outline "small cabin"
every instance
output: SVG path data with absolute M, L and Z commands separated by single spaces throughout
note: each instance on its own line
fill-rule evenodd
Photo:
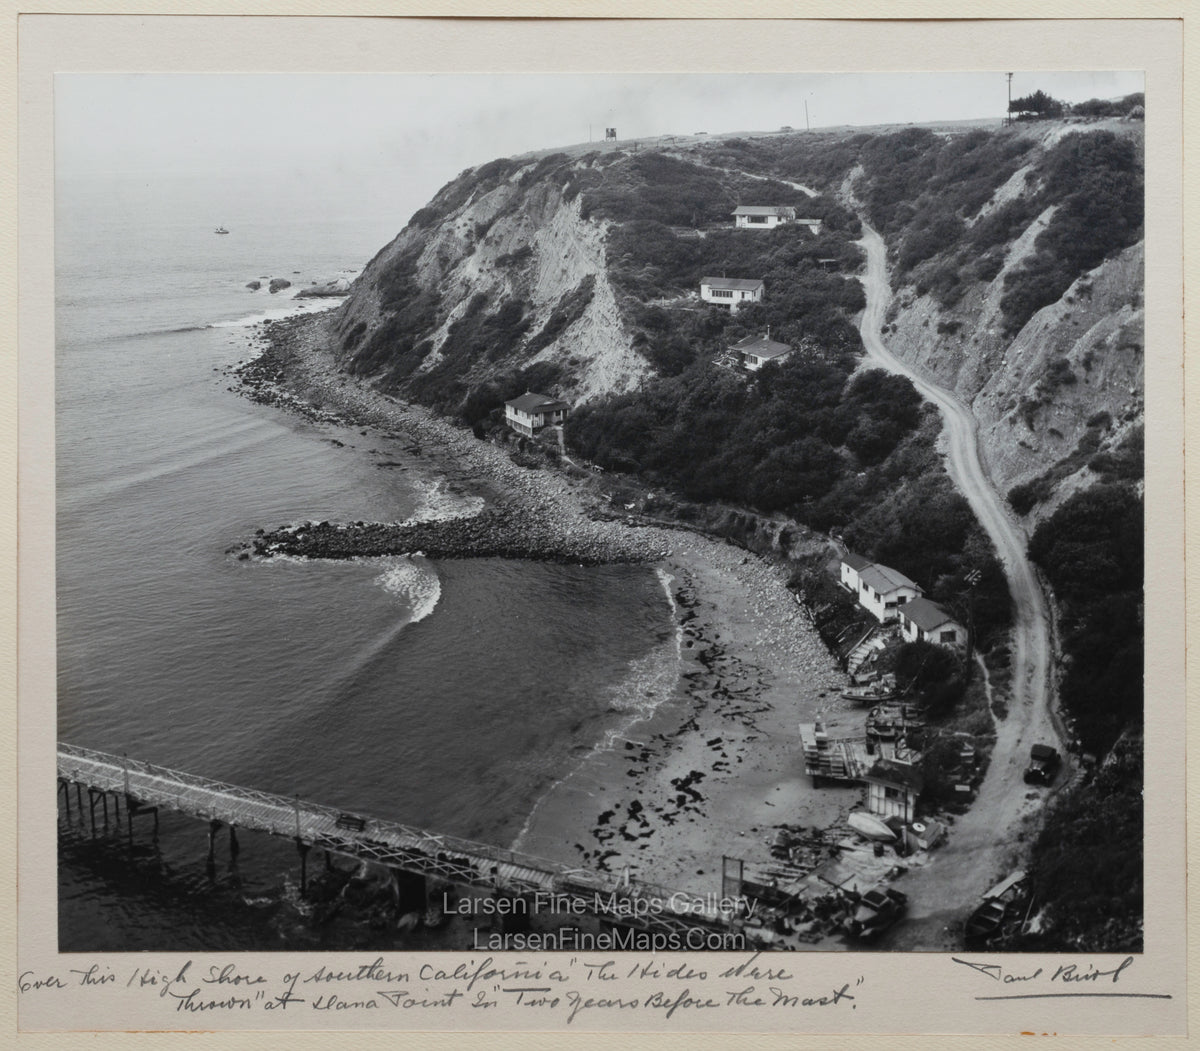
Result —
M 899 612 L 899 621 L 903 636 L 908 641 L 925 641 L 950 647 L 965 646 L 967 638 L 965 628 L 938 605 L 922 597 L 908 602 Z
M 793 349 L 789 346 L 770 339 L 766 336 L 748 336 L 733 345 L 732 349 L 739 363 L 748 371 L 757 371 L 770 361 L 784 361 Z
M 782 224 L 793 222 L 796 217 L 795 208 L 790 206 L 738 206 L 732 214 L 735 221 L 735 228 L 763 230 L 773 229 Z
M 923 589 L 898 571 L 880 564 L 872 564 L 858 572 L 859 583 L 858 602 L 882 623 L 897 620 L 900 609 L 923 594 Z
M 527 437 L 534 437 L 537 432 L 549 425 L 556 425 L 562 423 L 570 407 L 566 402 L 536 392 L 527 392 L 521 396 L 505 402 L 505 418 L 507 425 L 517 432 Z
M 762 300 L 765 287 L 762 279 L 750 279 L 715 277 L 702 277 L 700 285 L 700 294 L 703 301 L 727 307 L 734 313 L 745 302 L 758 302 Z
M 867 807 L 870 812 L 884 818 L 897 817 L 907 824 L 915 818 L 917 801 L 923 787 L 923 776 L 915 765 L 895 759 L 879 758 L 863 776 L 867 791 Z

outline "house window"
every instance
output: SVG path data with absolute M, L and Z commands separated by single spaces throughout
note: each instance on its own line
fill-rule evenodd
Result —
M 726 289 L 714 289 L 709 292 L 714 297 L 729 298 L 733 298 L 733 291 Z
M 885 798 L 890 799 L 897 799 L 901 798 L 901 791 L 897 788 L 885 786 L 884 791 Z
M 765 216 L 752 215 L 747 217 L 749 223 L 762 224 L 766 224 L 769 219 Z
M 885 602 L 885 608 L 890 609 L 894 609 L 898 605 L 897 601 L 894 600 Z
M 956 630 L 946 630 L 941 633 L 940 640 L 942 642 L 948 642 L 952 643 L 956 641 Z

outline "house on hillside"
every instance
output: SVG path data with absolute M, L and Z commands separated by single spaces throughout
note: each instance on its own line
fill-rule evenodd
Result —
M 534 437 L 536 433 L 546 426 L 562 423 L 570 407 L 566 402 L 538 393 L 528 392 L 505 403 L 505 421 L 515 431 L 527 437 Z
M 797 225 L 805 226 L 813 236 L 819 236 L 821 232 L 823 223 L 821 219 L 802 219 L 795 219 Z
M 967 639 L 965 628 L 939 606 L 928 599 L 921 597 L 908 602 L 899 611 L 899 621 L 903 636 L 909 642 L 921 640 L 945 646 L 965 646 Z
M 870 560 L 853 552 L 849 552 L 840 559 L 840 582 L 843 587 L 857 596 L 860 588 L 859 573 L 872 564 Z
M 739 363 L 748 371 L 756 371 L 770 361 L 783 361 L 793 349 L 788 345 L 777 342 L 765 336 L 747 336 L 733 345 L 731 349 L 736 356 Z
M 880 564 L 873 564 L 859 570 L 859 603 L 882 623 L 896 620 L 901 607 L 923 595 L 923 590 L 900 572 Z
M 758 302 L 762 300 L 764 291 L 764 282 L 760 279 L 750 279 L 715 277 L 705 277 L 701 278 L 700 289 L 701 299 L 706 302 L 728 307 L 734 312 L 745 302 Z
M 907 823 L 914 819 L 916 812 L 916 804 L 923 787 L 923 776 L 915 765 L 895 759 L 879 758 L 862 778 L 867 787 L 867 805 L 870 812 L 884 818 L 895 816 Z
M 796 220 L 795 208 L 790 206 L 739 206 L 731 213 L 735 220 L 735 229 L 773 229 L 780 225 Z

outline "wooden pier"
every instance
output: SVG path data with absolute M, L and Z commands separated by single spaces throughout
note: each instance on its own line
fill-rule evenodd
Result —
M 237 829 L 247 829 L 293 839 L 301 856 L 301 893 L 306 893 L 307 854 L 313 846 L 339 856 L 374 862 L 418 876 L 454 884 L 486 888 L 509 896 L 566 895 L 584 912 L 623 926 L 682 934 L 692 930 L 710 931 L 728 929 L 732 917 L 706 905 L 704 896 L 674 891 L 642 880 L 573 867 L 564 864 L 368 816 L 349 813 L 317 803 L 238 786 L 120 756 L 60 743 L 57 755 L 58 786 L 69 812 L 72 794 L 82 814 L 86 806 L 95 828 L 97 806 L 102 806 L 106 823 L 110 799 L 117 815 L 123 803 L 130 836 L 138 816 L 153 816 L 157 828 L 157 810 L 163 808 L 208 821 L 211 864 L 214 836 L 222 824 L 229 827 L 231 856 L 238 854 Z

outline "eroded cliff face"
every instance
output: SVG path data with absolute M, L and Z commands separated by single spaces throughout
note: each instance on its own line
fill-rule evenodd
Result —
M 969 404 L 979 423 L 980 450 L 986 467 L 1001 494 L 1023 486 L 1037 499 L 1014 502 L 1030 528 L 1053 512 L 1067 497 L 1100 477 L 1089 465 L 1095 457 L 1137 443 L 1144 420 L 1144 242 L 1134 243 L 1076 279 L 1057 301 L 1039 310 L 1014 334 L 1005 332 L 1001 303 L 1007 276 L 1035 253 L 1035 240 L 1054 217 L 1054 206 L 1045 209 L 1006 246 L 1001 267 L 991 280 L 974 282 L 955 305 L 943 308 L 933 294 L 919 295 L 912 284 L 895 289 L 885 337 L 896 354 L 925 371 Z M 976 221 L 1015 198 L 1035 192 L 1028 165 L 1021 168 L 997 190 Z
M 434 382 L 440 370 L 464 392 L 491 382 L 511 382 L 535 364 L 555 366 L 532 374 L 554 377 L 542 391 L 579 403 L 604 392 L 620 392 L 634 388 L 649 370 L 645 360 L 632 349 L 608 278 L 605 242 L 606 224 L 581 217 L 579 196 L 567 194 L 561 181 L 536 179 L 535 163 L 513 164 L 499 178 L 483 180 L 462 200 L 446 202 L 463 178 L 448 186 L 430 206 L 439 213 L 430 222 L 420 215 L 365 268 L 342 312 L 338 327 L 342 360 L 352 369 L 409 383 Z M 397 374 L 394 360 L 407 349 L 413 365 Z M 402 296 L 393 290 L 400 280 L 406 282 Z

